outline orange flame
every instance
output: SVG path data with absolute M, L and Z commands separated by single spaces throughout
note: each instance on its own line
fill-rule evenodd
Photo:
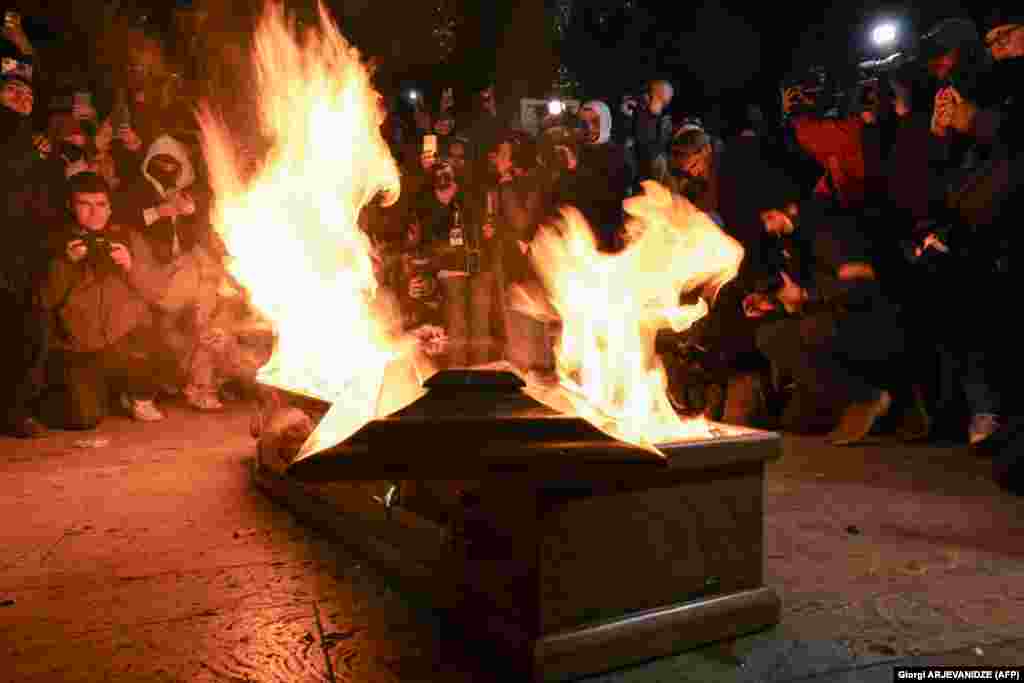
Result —
M 379 131 L 378 97 L 357 50 L 347 43 L 321 4 L 319 29 L 299 38 L 279 3 L 270 3 L 257 29 L 252 57 L 257 77 L 257 117 L 271 150 L 261 168 L 250 178 L 234 151 L 235 134 L 205 105 L 199 115 L 204 148 L 216 197 L 214 221 L 232 256 L 231 273 L 249 290 L 253 304 L 277 324 L 278 350 L 258 378 L 265 383 L 323 398 L 333 405 L 299 455 L 342 441 L 378 415 L 387 366 L 412 348 L 395 332 L 396 311 L 391 303 L 379 300 L 368 238 L 357 226 L 358 213 L 380 192 L 398 199 L 399 171 Z M 416 398 L 417 382 L 406 379 L 406 402 Z
M 533 244 L 533 263 L 562 322 L 562 335 L 556 352 L 561 391 L 580 415 L 614 437 L 646 447 L 677 440 L 710 436 L 709 427 L 702 419 L 681 420 L 668 400 L 666 372 L 653 347 L 657 330 L 670 327 L 682 332 L 709 311 L 705 297 L 695 306 L 680 306 L 680 293 L 698 290 L 708 299 L 737 274 L 744 249 L 687 201 L 654 182 L 645 182 L 643 194 L 625 201 L 626 212 L 633 217 L 626 225 L 631 244 L 621 253 L 610 255 L 598 251 L 590 228 L 577 209 L 563 209 L 563 224 L 543 227 Z

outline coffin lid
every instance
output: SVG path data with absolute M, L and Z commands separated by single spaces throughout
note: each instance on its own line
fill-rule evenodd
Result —
M 328 481 L 357 478 L 470 479 L 488 476 L 521 474 L 540 477 L 618 477 L 642 470 L 667 466 L 665 458 L 655 450 L 643 448 L 614 439 L 581 418 L 561 413 L 524 393 L 525 384 L 515 373 L 490 370 L 443 370 L 423 383 L 427 393 L 407 406 L 386 417 L 373 420 L 343 442 L 293 462 L 287 469 L 287 475 L 305 481 Z

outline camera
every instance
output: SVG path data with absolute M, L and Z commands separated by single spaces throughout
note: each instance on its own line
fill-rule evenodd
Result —
M 78 236 L 86 246 L 87 250 L 87 258 L 95 264 L 106 264 L 111 263 L 112 244 L 107 238 L 88 231 L 86 231 Z
M 87 158 L 87 153 L 84 148 L 68 142 L 62 142 L 59 148 L 59 152 L 58 156 L 62 157 L 70 164 L 81 162 Z

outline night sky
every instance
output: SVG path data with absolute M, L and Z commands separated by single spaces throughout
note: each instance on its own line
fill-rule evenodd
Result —
M 688 3 L 647 0 L 574 0 L 577 8 L 620 7 L 619 21 L 595 31 L 583 31 L 587 45 L 579 50 L 578 74 L 587 95 L 612 97 L 652 76 L 664 75 L 676 81 L 680 96 L 700 107 L 709 102 L 753 96 L 759 101 L 770 97 L 782 76 L 794 68 L 823 64 L 850 64 L 880 54 L 872 51 L 867 39 L 870 26 L 883 16 L 897 20 L 906 35 L 919 35 L 941 18 L 967 14 L 962 3 L 942 0 L 915 3 L 836 2 L 831 5 L 777 2 Z M 552 34 L 534 25 L 544 23 L 545 4 L 550 12 L 555 0 L 439 0 L 433 1 L 327 0 L 345 30 L 358 46 L 419 79 L 444 72 L 443 80 L 467 83 L 480 80 L 484 71 L 509 73 L 532 64 L 538 73 L 549 69 Z M 429 24 L 434 5 L 446 2 L 464 15 L 464 28 L 455 62 L 442 71 L 431 61 Z M 75 31 L 68 25 L 67 6 L 40 0 L 9 0 L 22 7 L 35 38 L 59 40 Z M 520 87 L 538 97 L 548 94 L 536 91 L 543 78 L 526 77 Z M 138 0 L 134 3 L 167 8 L 176 4 L 173 0 Z M 636 22 L 623 7 L 643 8 L 647 18 Z M 218 4 L 244 3 L 248 0 L 206 0 Z M 289 6 L 312 4 L 315 0 L 289 0 Z M 78 0 L 75 10 L 100 3 Z M 401 7 L 402 21 L 395 21 L 397 7 Z

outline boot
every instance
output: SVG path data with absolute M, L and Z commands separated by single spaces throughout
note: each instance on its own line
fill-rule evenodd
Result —
M 874 399 L 850 404 L 844 411 L 836 428 L 828 436 L 829 441 L 836 446 L 847 446 L 859 443 L 869 434 L 877 419 L 885 415 L 889 410 L 892 400 L 890 394 L 885 391 L 880 391 Z
M 40 438 L 48 435 L 49 431 L 47 427 L 33 417 L 25 417 L 14 422 L 5 430 L 12 436 L 24 439 Z

